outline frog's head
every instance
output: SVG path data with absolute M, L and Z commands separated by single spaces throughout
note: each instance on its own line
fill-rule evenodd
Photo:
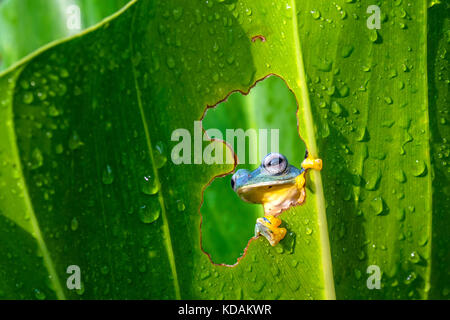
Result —
M 259 167 L 253 171 L 242 169 L 238 170 L 232 177 L 231 182 L 231 186 L 241 199 L 247 202 L 254 203 L 263 204 L 266 215 L 267 214 L 276 216 L 291 206 L 303 203 L 305 195 L 304 186 L 304 169 L 299 169 L 289 164 L 287 158 L 278 153 L 271 153 L 266 155 Z

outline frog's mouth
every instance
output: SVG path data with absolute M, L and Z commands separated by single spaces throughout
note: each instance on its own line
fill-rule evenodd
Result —
M 247 186 L 240 187 L 237 192 L 241 199 L 247 202 L 263 204 L 264 208 L 265 214 L 277 216 L 280 213 L 290 207 L 303 203 L 305 197 L 304 184 L 304 172 L 295 178 L 277 181 L 263 182 Z

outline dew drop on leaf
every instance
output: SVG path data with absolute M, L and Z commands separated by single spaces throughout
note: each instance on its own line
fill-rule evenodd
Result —
M 156 206 L 150 206 L 144 205 L 139 208 L 138 214 L 141 221 L 142 222 L 146 224 L 149 224 L 154 222 L 159 218 L 160 214 L 160 207 L 155 205 Z
M 371 42 L 375 43 L 378 39 L 378 32 L 376 30 L 372 30 L 370 33 L 369 38 Z
M 341 52 L 341 56 L 344 58 L 349 58 L 352 53 L 354 49 L 355 48 L 351 45 L 346 45 L 342 48 Z
M 380 215 L 383 213 L 384 209 L 384 202 L 381 196 L 377 197 L 375 197 L 371 202 L 370 204 L 372 208 L 375 213 L 375 214 Z
M 422 160 L 415 160 L 412 166 L 411 171 L 412 175 L 416 177 L 423 176 L 426 171 L 426 167 L 427 169 L 425 162 Z
M 408 285 L 412 283 L 417 277 L 416 273 L 414 272 L 412 272 L 408 274 L 404 281 L 405 284 Z
M 401 169 L 399 169 L 394 172 L 394 176 L 395 180 L 401 183 L 407 182 L 406 181 L 406 176 L 403 170 Z
M 393 99 L 392 98 L 387 96 L 388 97 L 384 97 L 384 99 L 385 103 L 390 105 L 391 104 L 393 103 Z
M 44 159 L 41 151 L 39 148 L 35 148 L 32 153 L 31 156 L 31 161 L 29 162 L 29 166 L 32 170 L 40 168 L 43 164 Z
M 421 259 L 419 254 L 415 251 L 414 251 L 410 253 L 409 259 L 411 262 L 416 264 L 420 262 Z
M 103 172 L 102 177 L 102 182 L 106 185 L 112 184 L 114 180 L 114 176 L 111 167 L 108 165 L 107 164 Z
M 42 290 L 36 288 L 35 290 L 34 288 L 34 294 L 36 298 L 36 299 L 40 300 L 44 300 L 46 297 L 45 293 L 41 291 Z
M 165 153 L 165 149 L 163 144 L 162 142 L 158 142 L 155 147 L 154 154 L 153 154 L 155 165 L 157 169 L 161 169 L 165 165 L 167 161 L 167 157 Z
M 171 69 L 175 68 L 176 64 L 174 58 L 170 56 L 167 59 L 167 66 Z
M 109 272 L 109 270 L 108 265 L 107 267 L 106 265 L 102 267 L 101 270 L 100 270 L 103 275 L 107 275 Z
M 341 115 L 342 113 L 342 108 L 340 104 L 338 102 L 334 101 L 333 101 L 331 105 L 331 110 L 333 113 L 337 115 Z
M 318 10 L 312 10 L 311 13 L 312 17 L 316 20 L 320 19 L 321 15 L 320 11 Z
M 83 145 L 83 143 L 80 138 L 77 132 L 75 130 L 70 137 L 69 140 L 69 147 L 71 150 L 75 150 L 79 148 Z
M 26 104 L 31 104 L 33 102 L 34 98 L 34 97 L 33 93 L 29 92 L 26 92 L 23 96 L 23 97 L 22 101 Z
M 379 182 L 381 179 L 381 173 L 380 169 L 377 169 L 367 180 L 365 187 L 368 190 L 372 191 L 377 189 L 378 187 Z
M 179 212 L 183 212 L 185 209 L 185 205 L 182 200 L 177 200 L 177 209 Z
M 141 191 L 145 194 L 149 195 L 153 195 L 157 193 L 159 191 L 159 187 L 156 180 L 152 176 L 148 175 L 149 176 L 144 176 L 141 185 Z
M 76 231 L 78 229 L 79 225 L 78 219 L 75 216 L 71 221 L 71 229 L 72 231 Z

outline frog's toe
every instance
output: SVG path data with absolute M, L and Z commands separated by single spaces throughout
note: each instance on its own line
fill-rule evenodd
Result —
M 320 159 L 315 159 L 311 157 L 309 157 L 303 161 L 301 166 L 305 169 L 309 169 L 322 170 L 322 160 Z
M 280 241 L 286 236 L 287 230 L 286 228 L 279 228 L 280 232 Z

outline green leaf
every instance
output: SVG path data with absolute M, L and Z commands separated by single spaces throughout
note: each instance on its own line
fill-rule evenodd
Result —
M 445 174 L 432 181 L 436 160 L 430 161 L 430 132 L 436 113 L 446 106 L 448 84 L 429 68 L 430 60 L 443 67 L 447 60 L 438 58 L 427 60 L 427 1 L 406 5 L 399 1 L 381 1 L 382 28 L 377 31 L 366 29 L 368 3 L 339 1 L 334 5 L 312 1 L 273 2 L 220 0 L 203 2 L 186 1 L 176 6 L 165 1 L 138 1 L 80 35 L 45 47 L 0 75 L 0 181 L 0 255 L 8 258 L 0 263 L 0 298 L 152 298 L 241 299 L 424 298 L 446 296 L 448 289 L 441 281 L 448 278 L 448 271 L 431 261 L 449 250 L 443 227 L 434 229 L 434 217 L 443 217 L 447 194 Z M 284 244 L 271 248 L 263 237 L 249 243 L 245 257 L 234 267 L 213 265 L 201 248 L 200 213 L 203 191 L 215 177 L 233 171 L 234 165 L 174 164 L 172 133 L 182 127 L 195 137 L 194 121 L 202 119 L 206 106 L 215 105 L 233 91 L 247 92 L 252 85 L 272 73 L 282 77 L 298 101 L 298 131 L 311 155 L 324 159 L 323 172 L 309 172 L 306 204 L 284 212 L 282 218 L 296 235 L 293 250 Z M 76 292 L 66 289 L 67 266 L 80 265 L 83 289 Z M 377 265 L 382 272 L 381 289 L 369 290 L 367 267 Z M 435 75 L 437 98 L 429 105 L 427 74 Z M 261 113 L 255 108 L 241 119 L 251 127 L 260 126 L 248 120 Z M 211 144 L 230 152 L 221 141 L 203 141 L 203 148 Z M 448 40 L 437 25 L 442 45 Z M 447 126 L 438 130 L 447 139 Z M 261 105 L 262 113 L 271 109 Z
M 127 0 L 76 0 L 72 1 L 62 0 L 7 0 L 0 3 L 0 28 L 1 32 L 0 43 L 0 71 L 5 69 L 28 54 L 42 46 L 54 40 L 69 36 L 93 25 L 122 7 L 129 1 Z M 74 29 L 68 27 L 76 16 L 74 11 L 70 9 L 75 5 L 80 9 L 80 30 Z
M 450 264 L 450 259 L 447 253 L 450 245 L 447 234 L 450 227 L 449 207 L 450 201 L 450 192 L 449 188 L 450 174 L 448 167 L 449 149 L 450 151 L 449 141 L 450 133 L 448 112 L 449 98 L 449 74 L 448 51 L 450 21 L 449 16 L 450 7 L 447 2 L 446 6 L 440 5 L 429 9 L 428 30 L 428 74 L 430 122 L 431 142 L 431 159 L 433 167 L 433 179 L 432 183 L 433 191 L 432 197 L 433 205 L 433 217 L 432 226 L 433 230 L 432 253 L 432 260 L 439 262 L 431 264 L 431 275 L 430 298 L 437 299 L 448 299 L 450 278 L 450 273 L 446 265 Z

